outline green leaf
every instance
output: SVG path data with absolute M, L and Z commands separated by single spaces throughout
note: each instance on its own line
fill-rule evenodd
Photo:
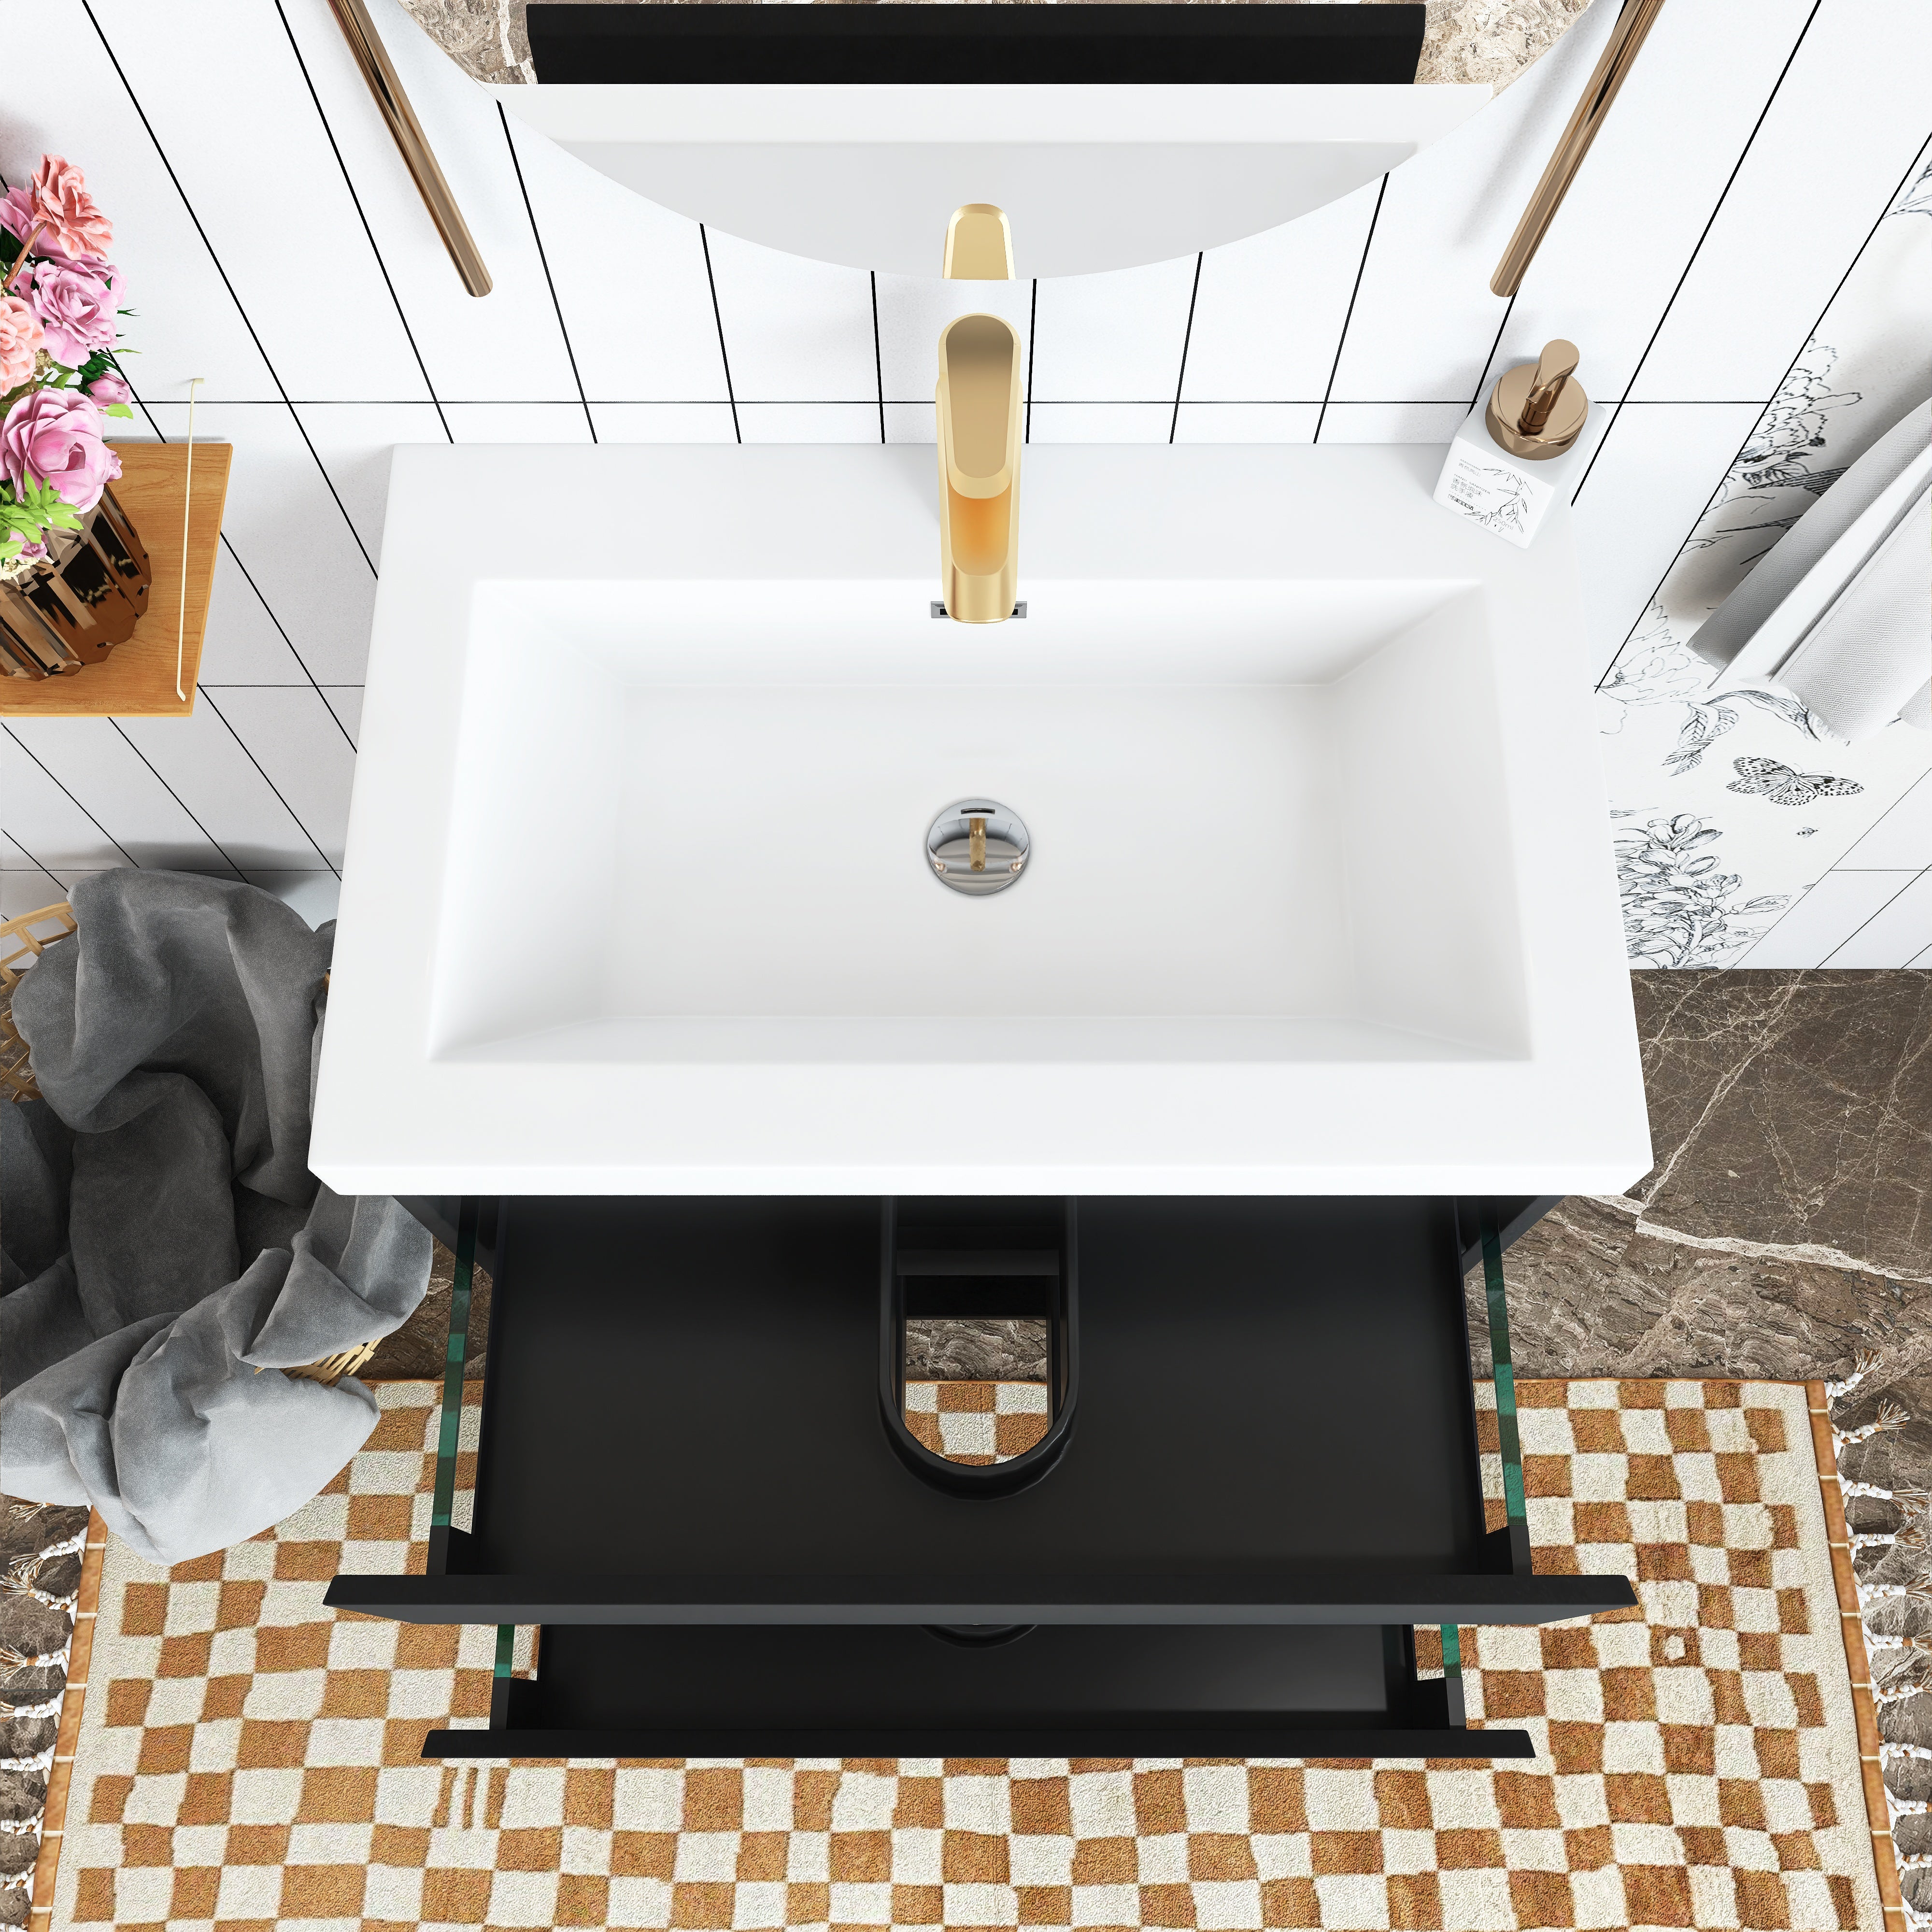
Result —
M 131 407 L 126 404 L 116 404 L 106 406 L 104 413 L 110 417 L 131 418 L 134 414 Z

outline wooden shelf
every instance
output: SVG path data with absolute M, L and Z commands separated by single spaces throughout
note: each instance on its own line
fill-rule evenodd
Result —
M 124 473 L 113 488 L 148 550 L 154 573 L 148 609 L 131 636 L 102 662 L 70 675 L 38 681 L 0 677 L 0 715 L 56 716 L 189 716 L 193 709 L 232 450 L 226 442 L 194 444 L 184 629 L 182 629 L 182 522 L 188 470 L 188 445 L 176 443 L 115 442 Z M 176 696 L 177 632 L 182 637 L 182 700 Z

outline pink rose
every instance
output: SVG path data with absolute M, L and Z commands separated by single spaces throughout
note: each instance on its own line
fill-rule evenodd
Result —
M 81 172 L 60 156 L 46 155 L 27 188 L 10 190 L 0 202 L 0 222 L 24 242 L 39 231 L 33 245 L 36 253 L 58 260 L 104 255 L 112 243 L 113 229 L 86 189 Z
M 111 345 L 116 334 L 111 282 L 116 274 L 112 266 L 92 256 L 65 262 L 48 260 L 37 261 L 14 284 L 38 314 L 46 335 L 46 346 L 57 362 L 71 368 L 80 368 L 92 350 Z
M 103 409 L 116 405 L 130 405 L 134 399 L 130 386 L 119 375 L 107 373 L 98 376 L 86 386 L 86 394 Z
M 118 458 L 104 444 L 100 412 L 91 400 L 69 391 L 40 388 L 16 401 L 0 424 L 0 471 L 17 490 L 45 482 L 76 512 L 88 512 L 96 506 L 107 482 L 122 473 Z
M 32 307 L 20 296 L 0 295 L 0 393 L 16 388 L 30 379 L 34 368 L 37 355 L 44 343 L 44 330 Z

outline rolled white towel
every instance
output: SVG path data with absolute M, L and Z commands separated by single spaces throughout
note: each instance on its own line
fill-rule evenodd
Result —
M 1843 476 L 1693 637 L 1692 649 L 1714 665 L 1724 682 L 1778 683 L 1805 704 L 1820 733 L 1849 742 L 1871 735 L 1904 714 L 1916 723 L 1932 667 L 1932 401 L 1910 412 Z
M 1778 670 L 1775 680 L 1804 704 L 1817 730 L 1843 742 L 1856 743 L 1904 716 L 1932 676 L 1932 483 L 1927 484 L 1876 550 Z

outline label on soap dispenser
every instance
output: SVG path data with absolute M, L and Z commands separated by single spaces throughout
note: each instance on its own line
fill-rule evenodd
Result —
M 1527 548 L 1557 493 L 1553 476 L 1549 481 L 1534 472 L 1540 466 L 1521 464 L 1498 448 L 1488 434 L 1478 410 L 1465 422 L 1450 444 L 1434 496 L 1435 502 L 1521 548 Z M 1569 466 L 1560 458 L 1554 466 L 1562 470 Z

